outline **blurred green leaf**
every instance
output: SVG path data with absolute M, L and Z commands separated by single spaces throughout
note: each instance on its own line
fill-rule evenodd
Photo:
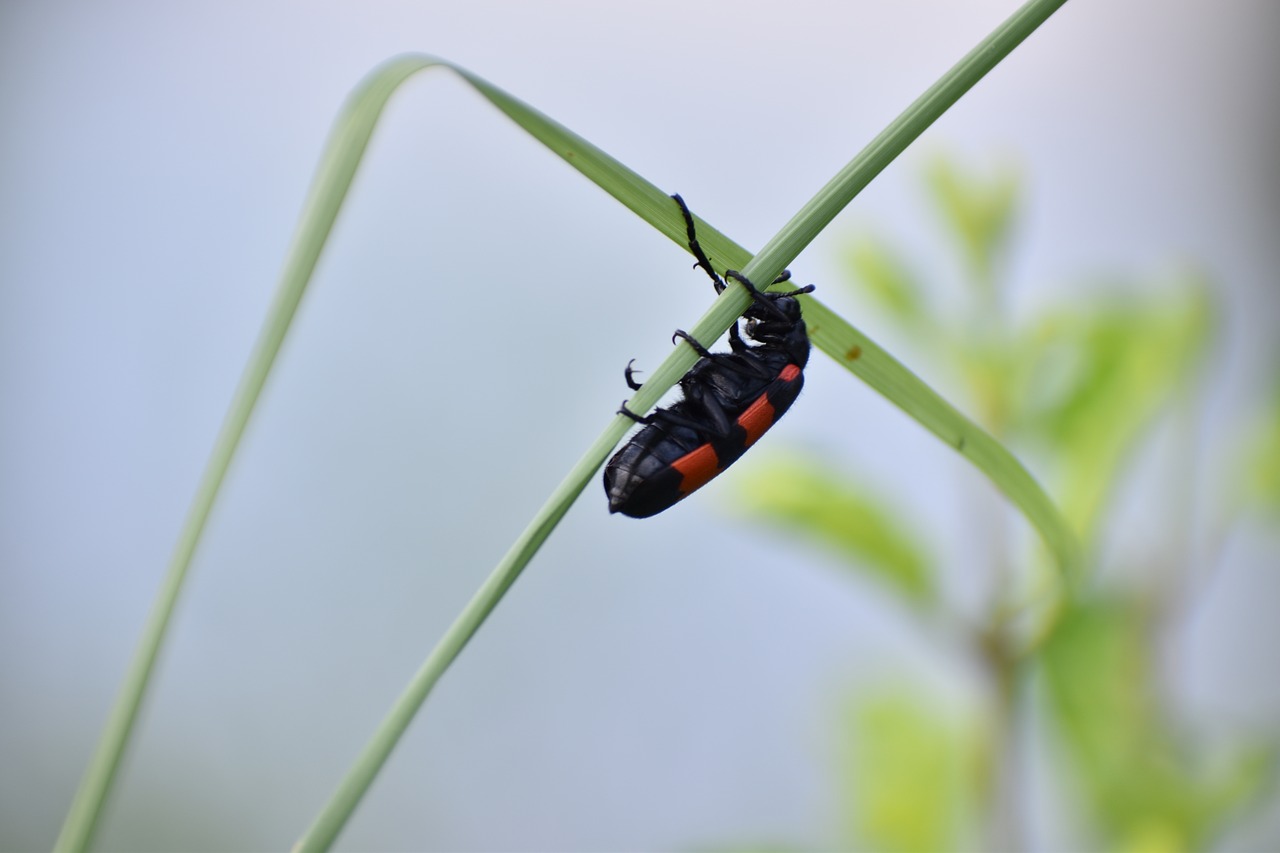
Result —
M 992 288 L 994 271 L 1012 230 L 1020 194 L 1020 181 L 1015 170 L 1007 166 L 1000 167 L 992 177 L 983 178 L 971 172 L 964 172 L 952 159 L 938 155 L 926 171 L 927 187 L 948 228 L 958 240 L 967 262 L 975 274 L 974 283 L 983 288 Z
M 866 235 L 858 235 L 844 254 L 848 265 L 859 285 L 859 292 L 868 296 L 905 327 L 918 329 L 927 318 L 919 282 L 901 257 L 889 249 L 886 242 Z
M 1265 508 L 1276 513 L 1280 513 L 1280 376 L 1277 376 L 1277 388 L 1266 410 L 1257 421 L 1244 443 L 1244 449 L 1239 459 L 1240 481 L 1239 493 L 1245 502 Z
M 1050 316 L 1019 348 L 1010 363 L 1023 366 L 1011 398 L 1019 406 L 1010 415 L 1026 437 L 1047 447 L 1058 460 L 1061 502 L 1065 513 L 1077 530 L 1088 534 L 1114 481 L 1119 464 L 1158 409 L 1177 392 L 1188 387 L 1212 333 L 1214 310 L 1206 282 L 1196 278 L 1180 289 L 1171 288 L 1154 296 L 1078 307 Z
M 1130 799 L 1142 793 L 1125 789 L 1128 773 L 1152 735 L 1146 724 L 1151 714 L 1148 678 L 1152 662 L 1148 659 L 1143 615 L 1117 603 L 1094 603 L 1076 608 L 1066 616 L 1043 652 L 1050 702 L 1072 756 L 1100 807 L 1123 813 L 1133 810 Z
M 1082 603 L 1067 616 L 1043 653 L 1048 699 L 1070 763 L 1097 823 L 1107 839 L 1121 850 L 1184 850 L 1202 847 L 1225 820 L 1259 790 L 1274 757 L 1268 748 L 1241 751 L 1211 772 L 1188 750 L 1186 737 L 1165 714 L 1155 684 L 1153 626 L 1146 610 L 1139 602 L 1116 599 Z
M 975 727 L 950 714 L 953 704 L 901 690 L 863 696 L 852 706 L 844 766 L 851 789 L 847 817 L 852 840 L 857 849 L 884 851 L 943 851 L 966 848 L 973 832 L 972 822 L 986 766 L 985 742 Z
M 1016 353 L 1011 353 L 1010 348 L 1004 340 L 980 335 L 971 338 L 952 357 L 954 365 L 961 371 L 979 420 L 995 434 L 999 436 L 1006 432 L 1013 408 L 1016 402 L 1011 391 L 1021 368 Z
M 936 591 L 932 566 L 911 530 L 883 501 L 857 485 L 858 478 L 833 466 L 829 460 L 795 454 L 760 459 L 743 474 L 743 483 L 735 499 L 738 510 L 764 523 L 795 533 L 803 540 L 819 542 L 838 553 L 854 571 L 865 572 L 884 583 L 915 605 L 932 605 Z

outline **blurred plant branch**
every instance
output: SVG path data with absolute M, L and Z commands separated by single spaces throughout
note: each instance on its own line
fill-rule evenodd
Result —
M 1016 555 L 1004 523 L 981 525 L 997 533 L 985 618 L 973 625 L 938 591 L 941 560 L 925 551 L 920 525 L 850 470 L 802 453 L 774 454 L 771 464 L 747 470 L 738 509 L 754 521 L 824 547 L 847 570 L 881 586 L 903 604 L 906 618 L 942 626 L 983 666 L 986 715 L 967 715 L 901 684 L 854 698 L 849 711 L 849 844 L 896 850 L 1026 847 L 1014 793 L 1020 766 L 1015 751 L 1038 708 L 1085 803 L 1097 837 L 1084 842 L 1120 849 L 1195 849 L 1203 847 L 1256 795 L 1274 770 L 1277 740 L 1237 747 L 1194 741 L 1163 695 L 1156 662 L 1170 612 L 1185 612 L 1197 591 L 1178 549 L 1144 548 L 1154 562 L 1138 580 L 1119 584 L 1100 564 L 1097 542 L 1120 534 L 1112 501 L 1153 426 L 1162 421 L 1193 418 L 1200 412 L 1217 313 L 1210 281 L 1186 270 L 1146 288 L 1122 275 L 1098 289 L 1073 288 L 1071 299 L 1017 325 L 1008 319 L 1009 283 L 1001 273 L 1020 198 L 1018 181 L 1007 167 L 986 178 L 939 156 L 926 172 L 929 197 L 950 245 L 958 250 L 963 293 L 943 294 L 882 237 L 853 239 L 846 258 L 859 294 L 951 374 L 992 433 L 1040 459 L 1089 555 L 1089 581 L 1028 632 L 1027 615 L 1039 610 L 1045 568 L 1033 553 Z M 1229 473 L 1209 494 L 1226 495 L 1224 505 L 1202 516 L 1191 512 L 1203 441 L 1181 446 L 1172 460 L 1182 492 L 1150 500 L 1173 518 L 1168 528 L 1189 540 L 1201 532 L 1216 542 L 1244 511 L 1274 515 L 1280 488 L 1280 402 L 1279 391 L 1241 442 L 1208 445 L 1219 454 L 1243 446 L 1248 465 L 1226 457 L 1207 469 Z M 918 743 L 937 742 L 927 751 L 947 762 L 919 760 Z M 986 843 L 975 840 L 985 823 Z

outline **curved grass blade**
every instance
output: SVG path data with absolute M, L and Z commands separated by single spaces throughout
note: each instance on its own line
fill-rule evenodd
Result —
M 370 77 L 346 102 L 319 165 L 269 311 L 214 444 L 138 646 L 103 733 L 53 848 L 59 851 L 81 851 L 89 847 L 130 736 L 191 561 L 221 485 L 272 366 L 324 246 L 382 108 L 403 79 L 419 69 L 419 62 L 392 62 Z

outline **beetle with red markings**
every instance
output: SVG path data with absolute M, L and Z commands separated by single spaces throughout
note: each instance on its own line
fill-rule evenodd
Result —
M 623 404 L 619 412 L 644 426 L 608 461 L 603 474 L 610 512 L 637 518 L 650 517 L 670 507 L 727 469 L 789 409 L 801 391 L 810 344 L 797 295 L 813 291 L 813 285 L 787 292 L 764 292 L 737 271 L 726 270 L 722 280 L 698 243 L 692 215 L 680 195 L 673 195 L 686 223 L 689 250 L 712 279 L 718 294 L 728 286 L 724 278 L 736 281 L 748 290 L 754 301 L 742 316 L 750 343 L 743 339 L 737 321 L 731 328 L 729 353 L 713 353 L 681 329 L 672 338 L 685 340 L 701 357 L 679 382 L 684 398 L 647 416 L 636 415 Z M 629 388 L 639 390 L 629 363 L 624 373 Z M 775 283 L 786 280 L 790 273 L 784 273 Z

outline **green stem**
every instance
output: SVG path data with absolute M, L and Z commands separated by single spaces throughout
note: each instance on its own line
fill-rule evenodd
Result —
M 406 687 L 326 806 L 294 848 L 299 851 L 328 850 L 437 682 L 514 583 L 599 467 L 601 461 L 630 427 L 631 421 L 619 417 L 584 454 L 505 555 L 495 569 L 448 629 Z
M 773 257 L 794 259 L 860 191 L 926 129 L 1062 5 L 1067 0 L 1029 0 L 939 79 L 880 133 L 803 207 L 759 252 L 750 273 L 771 270 Z M 754 280 L 771 280 L 767 276 L 747 275 Z

